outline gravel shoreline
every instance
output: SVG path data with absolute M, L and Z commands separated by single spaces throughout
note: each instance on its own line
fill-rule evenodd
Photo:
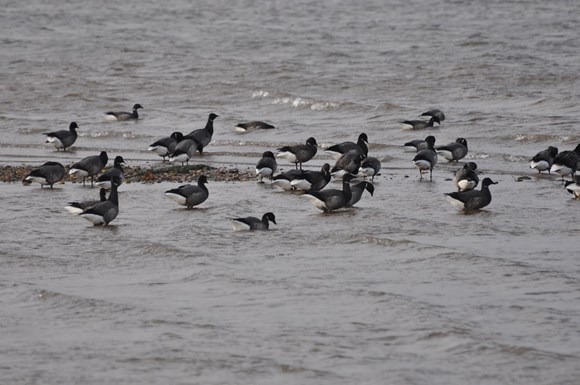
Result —
M 125 183 L 156 183 L 165 182 L 188 183 L 195 182 L 200 175 L 204 174 L 210 180 L 226 182 L 251 181 L 255 181 L 260 180 L 250 170 L 242 171 L 236 168 L 218 168 L 197 164 L 196 165 L 174 166 L 160 166 L 156 167 L 146 166 L 128 166 L 124 167 Z M 0 181 L 5 183 L 20 182 L 36 167 L 25 165 L 18 166 L 0 165 Z M 67 173 L 64 179 L 61 183 L 82 183 L 82 178 L 72 178 Z

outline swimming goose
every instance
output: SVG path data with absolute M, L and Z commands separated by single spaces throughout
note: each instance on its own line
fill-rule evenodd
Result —
M 462 138 L 457 138 L 455 142 L 442 146 L 437 146 L 436 149 L 437 154 L 441 156 L 450 162 L 456 162 L 466 156 L 468 152 L 468 148 L 466 139 Z
M 332 176 L 336 178 L 342 178 L 346 174 L 350 174 L 357 175 L 362 161 L 364 157 L 359 151 L 355 150 L 351 150 L 341 155 L 331 170 Z
M 132 112 L 127 112 L 121 111 L 117 112 L 111 111 L 106 113 L 106 120 L 120 121 L 135 120 L 139 118 L 137 111 L 139 109 L 143 109 L 143 107 L 139 104 L 134 104 Z
M 422 139 L 417 139 L 405 143 L 403 146 L 408 149 L 416 152 L 423 149 L 427 149 L 428 147 L 427 143 Z
M 437 109 L 432 109 L 421 114 L 421 116 L 427 116 L 436 117 L 438 118 L 440 122 L 439 123 L 445 120 L 445 116 L 443 112 L 441 110 Z
M 551 172 L 555 172 L 563 178 L 568 175 L 574 176 L 578 168 L 580 160 L 580 145 L 579 143 L 573 151 L 563 151 L 557 154 L 554 159 L 553 163 L 550 169 Z
M 65 174 L 65 169 L 63 165 L 57 162 L 49 161 L 37 168 L 32 170 L 28 175 L 23 178 L 23 183 L 28 184 L 33 182 L 41 184 L 42 189 L 44 185 L 48 185 L 53 189 L 53 184 L 58 182 L 64 178 Z
M 261 121 L 249 121 L 251 122 L 242 123 L 238 123 L 235 128 L 235 131 L 240 132 L 249 132 L 260 129 L 273 129 L 276 127 L 274 126 Z
M 351 200 L 352 194 L 350 187 L 350 181 L 353 175 L 347 174 L 343 177 L 343 190 L 333 189 L 327 189 L 319 191 L 314 191 L 306 192 L 303 196 L 309 199 L 312 204 L 317 208 L 325 212 L 329 212 L 346 207 L 347 203 Z
M 201 148 L 199 150 L 200 154 L 203 154 L 203 149 L 211 142 L 214 131 L 213 122 L 219 116 L 214 113 L 210 113 L 205 127 L 203 129 L 199 129 L 195 130 L 184 136 L 184 139 L 192 139 L 196 141 L 201 144 Z
M 185 138 L 176 144 L 175 150 L 169 157 L 169 162 L 172 163 L 179 162 L 183 164 L 186 163 L 188 164 L 189 160 L 193 157 L 196 151 L 202 152 L 203 147 L 199 142 L 194 139 L 190 138 L 185 139 Z
M 296 179 L 300 177 L 308 171 L 299 170 L 295 169 L 290 170 L 279 174 L 273 177 L 271 184 L 284 190 L 289 191 L 293 189 L 291 182 Z
M 108 157 L 106 151 L 102 151 L 99 156 L 89 156 L 76 163 L 72 165 L 69 171 L 69 175 L 80 176 L 83 178 L 83 186 L 85 186 L 85 182 L 87 177 L 91 177 L 91 186 L 93 186 L 94 176 L 98 174 L 106 165 L 108 161 Z
M 352 196 L 351 197 L 346 206 L 347 207 L 351 207 L 355 205 L 361 198 L 365 190 L 369 192 L 372 197 L 374 193 L 374 188 L 373 184 L 365 181 L 362 181 L 355 185 L 350 186 Z
M 374 178 L 378 174 L 382 167 L 380 160 L 374 157 L 365 157 L 361 162 L 360 167 L 358 172 L 365 178 L 370 177 L 373 182 Z
M 471 190 L 459 192 L 447 193 L 444 194 L 449 202 L 457 208 L 461 210 L 470 211 L 479 209 L 489 205 L 492 199 L 489 187 L 492 184 L 497 184 L 497 182 L 493 182 L 490 178 L 483 178 L 481 190 Z
M 189 184 L 180 186 L 177 188 L 166 191 L 165 196 L 177 203 L 190 209 L 204 202 L 209 197 L 209 192 L 205 184 L 209 183 L 205 175 L 201 175 L 198 179 L 198 185 L 196 186 Z
M 548 148 L 537 153 L 530 161 L 530 168 L 537 169 L 540 174 L 543 171 L 548 171 L 549 174 L 551 168 L 555 158 L 558 153 L 558 148 L 553 146 L 549 146 Z
M 116 218 L 119 212 L 119 205 L 117 189 L 119 185 L 119 180 L 114 177 L 111 187 L 111 191 L 107 200 L 103 202 L 100 202 L 86 209 L 78 215 L 89 221 L 96 226 L 103 225 L 107 225 Z
M 122 166 L 126 164 L 122 156 L 117 156 L 114 160 L 114 164 L 112 168 L 108 170 L 99 176 L 95 184 L 96 186 L 104 188 L 107 190 L 111 190 L 111 184 L 113 179 L 117 177 L 118 183 L 118 188 L 124 181 L 124 171 Z
M 317 152 L 317 144 L 316 140 L 312 137 L 307 139 L 306 144 L 301 144 L 290 146 L 285 146 L 277 149 L 278 153 L 278 157 L 286 158 L 290 163 L 295 163 L 296 167 L 300 166 L 300 170 L 302 170 L 302 163 L 307 162 L 315 156 Z
M 478 185 L 479 181 L 479 177 L 475 171 L 477 167 L 476 163 L 472 162 L 467 162 L 462 169 L 458 170 L 454 175 L 453 182 L 458 192 L 463 191 L 472 190 Z
M 422 120 L 408 120 L 401 122 L 401 128 L 411 130 L 417 130 L 421 129 L 432 128 L 434 125 L 434 123 L 440 123 L 440 119 L 435 116 L 432 116 L 428 122 L 426 122 Z
M 565 186 L 566 190 L 573 194 L 576 199 L 580 199 L 580 175 L 576 175 L 573 181 L 566 181 Z
M 329 183 L 331 179 L 330 166 L 327 162 L 322 167 L 320 171 L 307 171 L 295 177 L 290 183 L 291 188 L 295 190 L 304 191 L 318 191 L 322 189 Z
M 418 151 L 414 158 L 413 157 L 413 162 L 419 170 L 420 174 L 420 179 L 423 179 L 422 175 L 424 170 L 429 170 L 430 174 L 430 180 L 432 180 L 432 172 L 433 168 L 437 163 L 437 154 L 434 149 L 435 139 L 433 136 L 429 136 L 424 140 L 428 143 L 428 148 L 423 150 Z
M 277 224 L 273 213 L 269 212 L 263 215 L 261 219 L 253 217 L 232 218 L 234 230 L 238 231 L 243 230 L 268 230 L 270 221 L 275 224 Z
M 68 204 L 65 208 L 67 211 L 73 214 L 79 214 L 100 202 L 103 202 L 107 200 L 106 195 L 106 189 L 102 187 L 99 191 L 100 199 L 98 200 L 77 201 L 73 202 L 68 202 Z
M 262 158 L 258 162 L 256 166 L 256 174 L 260 176 L 260 182 L 263 183 L 263 177 L 267 177 L 272 180 L 273 175 L 277 170 L 277 162 L 274 155 L 271 151 L 266 151 L 262 154 Z
M 46 143 L 53 143 L 59 152 L 62 147 L 63 151 L 74 144 L 77 139 L 78 135 L 76 129 L 79 128 L 76 122 L 71 122 L 69 126 L 69 130 L 61 130 L 53 132 L 45 133 L 46 137 Z
M 148 147 L 148 151 L 151 151 L 162 157 L 164 162 L 166 156 L 168 156 L 174 152 L 178 143 L 183 139 L 183 134 L 180 132 L 173 132 L 169 137 L 165 137 L 156 141 Z
M 347 152 L 352 150 L 357 151 L 366 157 L 368 153 L 368 138 L 365 133 L 361 133 L 358 138 L 357 143 L 347 141 L 331 146 L 323 151 L 331 155 L 334 159 L 338 159 L 343 154 Z

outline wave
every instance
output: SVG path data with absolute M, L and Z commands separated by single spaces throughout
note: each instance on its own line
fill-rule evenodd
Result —
M 354 110 L 369 109 L 372 107 L 352 102 L 342 101 L 323 100 L 284 93 L 276 93 L 265 90 L 256 90 L 252 92 L 252 98 L 267 99 L 274 105 L 288 105 L 294 108 L 303 109 L 309 109 L 313 111 L 328 111 L 342 109 Z

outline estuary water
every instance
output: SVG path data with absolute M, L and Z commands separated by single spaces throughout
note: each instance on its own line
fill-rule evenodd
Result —
M 252 171 L 262 152 L 315 137 L 321 147 L 356 138 L 363 131 L 369 136 L 369 154 L 383 161 L 372 198 L 367 192 L 355 208 L 324 215 L 300 195 L 279 190 L 266 183 L 209 181 L 210 198 L 194 210 L 183 209 L 162 195 L 176 183 L 127 183 L 120 187 L 120 216 L 106 228 L 97 228 L 63 210 L 69 200 L 96 199 L 98 190 L 75 183 L 57 184 L 53 189 L 1 183 L 0 240 L 0 383 L 11 384 L 577 384 L 580 377 L 580 272 L 578 260 L 580 201 L 572 199 L 556 176 L 529 170 L 528 159 L 550 145 L 569 151 L 579 143 L 578 112 L 580 97 L 580 3 L 569 1 L 370 1 L 359 4 L 343 1 L 199 1 L 52 2 L 8 0 L 0 14 L 0 165 L 39 165 L 51 159 L 67 165 L 106 149 L 110 158 L 121 154 L 130 165 L 158 167 L 162 159 L 146 151 L 149 144 L 173 132 L 203 128 L 210 112 L 218 114 L 212 143 L 191 162 Z M 479 213 L 461 214 L 442 195 L 453 190 L 452 175 L 466 161 L 476 161 L 482 176 L 493 178 L 492 203 Z M 466 137 L 470 153 L 459 163 L 438 162 L 431 181 L 421 179 L 402 143 L 431 134 L 442 144 Z M 267 232 L 233 232 L 229 218 L 267 213 L 273 211 L 278 222 Z M 416 131 L 402 130 L 398 123 L 434 107 L 445 111 L 446 119 L 438 128 Z M 72 120 L 79 124 L 79 138 L 69 152 L 59 152 L 44 142 L 44 132 L 66 129 Z M 128 110 L 137 102 L 144 107 L 137 122 L 106 122 L 105 111 Z M 277 126 L 272 130 L 237 133 L 235 124 L 259 119 Z M 304 168 L 316 169 L 332 159 L 320 151 Z M 279 159 L 282 171 L 294 166 Z

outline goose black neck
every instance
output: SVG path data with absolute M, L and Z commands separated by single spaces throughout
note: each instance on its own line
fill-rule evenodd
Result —
M 213 134 L 214 130 L 213 125 L 213 119 L 210 117 L 207 122 L 205 128 L 210 134 Z
M 352 192 L 350 186 L 350 182 L 344 179 L 343 180 L 343 194 L 346 202 L 350 201 L 352 197 Z
M 119 187 L 114 183 L 112 183 L 111 188 L 111 192 L 108 198 L 108 200 L 116 206 L 118 207 L 119 205 L 117 189 Z

